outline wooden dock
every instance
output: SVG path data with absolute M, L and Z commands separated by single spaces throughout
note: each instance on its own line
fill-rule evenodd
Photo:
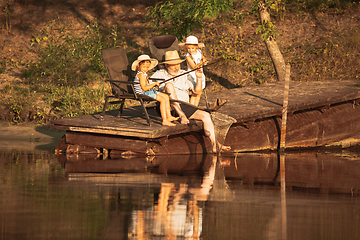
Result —
M 161 125 L 161 119 L 156 113 L 155 109 L 149 109 L 150 117 L 154 124 L 149 128 L 143 113 L 138 106 L 124 109 L 121 119 L 117 118 L 115 110 L 107 112 L 104 120 L 100 120 L 100 114 L 94 114 L 77 117 L 56 120 L 51 123 L 51 128 L 67 131 L 65 142 L 67 144 L 134 152 L 148 154 L 204 153 L 211 149 L 208 140 L 202 135 L 202 123 L 193 121 L 187 125 L 178 124 L 174 127 L 166 127 Z M 346 80 L 348 81 L 290 82 L 289 103 L 288 110 L 287 147 L 312 147 L 321 146 L 354 136 L 360 131 L 360 124 L 358 120 L 360 116 L 360 88 L 356 86 L 357 81 Z M 279 141 L 279 117 L 281 119 L 284 85 L 280 82 L 259 85 L 216 92 L 208 93 L 208 99 L 211 104 L 218 98 L 229 100 L 219 111 L 236 119 L 228 134 L 225 143 L 231 145 L 234 151 L 277 150 Z M 205 105 L 203 100 L 200 105 Z

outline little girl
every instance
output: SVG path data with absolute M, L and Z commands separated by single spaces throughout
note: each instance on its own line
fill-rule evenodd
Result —
M 158 82 L 151 83 L 148 78 L 147 72 L 156 66 L 159 62 L 155 59 L 151 59 L 148 55 L 140 55 L 137 60 L 134 61 L 132 65 L 132 70 L 137 72 L 134 81 L 134 88 L 136 94 L 142 94 L 150 97 L 155 99 L 160 102 L 160 110 L 162 118 L 162 125 L 167 126 L 177 126 L 171 122 L 179 119 L 172 116 L 170 110 L 170 106 L 169 97 L 167 94 L 157 91 L 153 89 L 155 86 L 159 86 L 161 84 Z
M 205 45 L 203 43 L 199 43 L 197 38 L 194 36 L 189 36 L 188 38 L 187 36 L 185 43 L 180 43 L 179 46 L 182 47 L 186 46 L 185 47 L 187 51 L 186 55 L 185 56 L 187 63 L 188 71 L 191 70 L 198 68 L 202 66 L 206 63 L 206 59 L 203 56 L 200 50 L 201 47 L 202 49 Z M 202 91 L 201 93 L 191 97 L 190 103 L 196 105 L 196 107 L 199 103 Z M 202 78 L 202 90 L 203 88 L 204 90 L 206 81 L 205 80 L 205 76 L 203 73 Z M 195 71 L 191 72 L 190 73 L 195 81 L 196 81 Z

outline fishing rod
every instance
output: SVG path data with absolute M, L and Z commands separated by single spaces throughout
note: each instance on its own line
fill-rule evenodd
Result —
M 157 81 L 164 80 L 159 84 L 162 84 L 166 82 L 170 81 L 178 77 L 185 75 L 189 73 L 200 69 L 203 68 L 207 67 L 214 64 L 218 62 L 219 61 L 215 61 L 215 62 L 207 64 L 197 68 L 193 69 L 189 71 L 187 71 L 183 73 L 171 78 L 166 80 L 159 78 L 149 78 L 149 80 L 152 80 Z

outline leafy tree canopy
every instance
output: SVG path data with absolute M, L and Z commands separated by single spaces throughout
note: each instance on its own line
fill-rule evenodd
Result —
M 174 34 L 178 39 L 182 39 L 188 36 L 191 32 L 194 29 L 203 27 L 203 21 L 204 17 L 216 17 L 222 12 L 227 12 L 232 10 L 233 0 L 175 0 L 171 1 L 167 1 L 158 3 L 154 6 L 147 9 L 147 15 L 146 19 L 150 21 L 158 30 L 162 34 Z

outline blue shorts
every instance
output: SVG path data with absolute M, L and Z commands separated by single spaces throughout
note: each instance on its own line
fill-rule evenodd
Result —
M 145 92 L 144 91 L 144 95 L 145 95 L 152 98 L 156 99 L 156 94 L 157 96 L 160 92 L 153 89 L 151 89 L 149 90 Z

